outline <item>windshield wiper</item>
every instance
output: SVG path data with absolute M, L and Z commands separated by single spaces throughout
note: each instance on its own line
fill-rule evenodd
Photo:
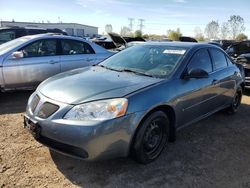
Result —
M 154 76 L 146 73 L 140 72 L 134 70 L 128 69 L 122 69 L 119 71 L 124 72 L 130 72 L 135 74 L 140 75 L 151 77 L 155 77 Z
M 121 72 L 121 70 L 114 69 L 110 67 L 109 67 L 99 64 L 93 66 L 100 66 L 101 67 L 109 70 Z

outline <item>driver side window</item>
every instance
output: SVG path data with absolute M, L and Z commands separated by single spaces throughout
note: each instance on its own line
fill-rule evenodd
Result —
M 52 56 L 56 55 L 56 40 L 39 40 L 21 49 L 20 51 L 22 51 L 24 55 L 24 57 L 37 57 L 48 56 Z
M 202 49 L 198 51 L 193 55 L 193 56 L 187 67 L 187 70 L 188 72 L 193 69 L 200 69 L 204 70 L 208 73 L 212 72 L 212 65 L 210 57 L 208 51 L 206 49 Z

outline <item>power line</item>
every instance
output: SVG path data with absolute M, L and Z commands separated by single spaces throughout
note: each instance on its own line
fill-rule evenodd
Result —
M 143 19 L 138 19 L 139 24 L 138 25 L 140 31 L 142 31 L 142 29 L 143 29 L 145 25 L 142 23 L 146 21 Z
M 134 18 L 128 18 L 129 22 L 129 27 L 132 32 L 133 30 L 133 25 L 134 27 L 133 21 L 134 23 Z

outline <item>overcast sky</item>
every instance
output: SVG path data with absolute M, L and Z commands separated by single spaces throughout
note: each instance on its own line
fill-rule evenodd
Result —
M 135 18 L 134 25 L 134 29 L 138 29 L 138 23 L 137 19 L 145 19 L 143 32 L 153 34 L 166 34 L 167 29 L 175 29 L 179 27 L 184 35 L 188 35 L 193 36 L 195 27 L 199 27 L 203 30 L 208 22 L 212 20 L 217 20 L 221 23 L 227 21 L 231 15 L 236 14 L 244 18 L 246 28 L 245 32 L 250 38 L 250 0 L 239 0 L 235 1 L 225 0 L 211 0 L 207 1 L 197 0 L 118 0 L 43 0 L 39 1 L 33 0 L 0 0 L 0 20 L 31 21 L 58 22 L 59 20 L 63 22 L 71 22 L 85 24 L 99 27 L 99 33 L 103 32 L 106 24 L 112 24 L 114 32 L 120 32 L 121 26 L 128 26 L 129 23 L 128 18 Z

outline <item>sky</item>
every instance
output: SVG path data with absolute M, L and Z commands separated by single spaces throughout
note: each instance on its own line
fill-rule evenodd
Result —
M 133 29 L 137 31 L 139 23 L 137 19 L 144 19 L 144 23 L 143 33 L 148 34 L 166 34 L 168 29 L 173 29 L 180 28 L 181 32 L 186 36 L 194 36 L 194 30 L 198 27 L 204 31 L 206 24 L 213 20 L 218 21 L 220 24 L 227 21 L 231 15 L 239 15 L 244 18 L 246 30 L 243 32 L 250 37 L 250 0 L 239 0 L 235 1 L 227 0 L 160 0 L 44 0 L 40 1 L 32 0 L 0 0 L 0 20 L 5 21 L 10 21 L 13 19 L 16 21 L 42 22 L 43 21 L 57 22 L 61 21 L 64 22 L 77 23 L 99 27 L 99 33 L 104 32 L 106 24 L 111 24 L 114 32 L 118 32 L 119 33 L 122 26 L 128 26 L 129 22 L 128 18 L 134 18 Z

